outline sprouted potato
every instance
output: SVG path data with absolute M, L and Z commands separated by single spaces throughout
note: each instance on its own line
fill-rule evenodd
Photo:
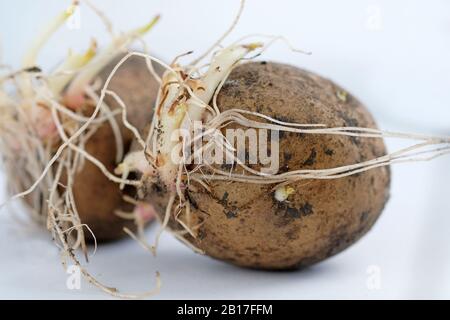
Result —
M 144 203 L 138 203 L 133 200 L 134 188 L 121 189 L 118 184 L 108 179 L 96 165 L 91 162 L 85 161 L 81 170 L 78 171 L 73 179 L 73 196 L 81 222 L 89 226 L 97 240 L 113 240 L 126 235 L 123 228 L 127 228 L 133 231 L 153 219 L 153 211 Z M 147 70 L 145 61 L 139 58 L 135 58 L 127 61 L 111 81 L 109 88 L 111 94 L 105 100 L 105 105 L 109 106 L 112 112 L 117 111 L 122 111 L 120 104 L 115 100 L 116 94 L 127 107 L 126 115 L 127 121 L 141 133 L 144 128 L 151 119 L 153 107 L 158 88 L 158 84 Z M 102 163 L 108 171 L 112 172 L 130 146 L 134 134 L 125 126 L 119 113 L 116 119 L 117 132 L 113 130 L 110 122 L 100 125 L 84 145 L 85 151 Z M 117 61 L 113 61 L 100 74 L 101 83 L 105 80 Z M 90 106 L 91 113 L 94 106 Z M 119 146 L 116 139 L 120 139 Z M 136 225 L 136 219 L 140 220 Z M 118 152 L 118 148 L 123 149 Z
M 209 52 L 217 48 L 209 62 L 201 64 L 205 54 L 188 65 L 181 65 L 177 59 L 165 69 L 152 122 L 145 137 L 140 137 L 141 147 L 130 152 L 116 170 L 125 179 L 131 171 L 138 175 L 141 184 L 138 194 L 158 211 L 161 226 L 153 244 L 141 243 L 155 255 L 161 231 L 168 230 L 195 251 L 242 266 L 267 269 L 288 269 L 307 266 L 339 252 L 354 243 L 370 229 L 380 215 L 389 196 L 390 164 L 416 161 L 425 161 L 450 153 L 450 138 L 379 130 L 367 109 L 352 95 L 331 81 L 295 67 L 271 62 L 247 62 L 261 55 L 275 40 L 287 41 L 282 37 L 259 36 L 270 40 L 266 43 L 238 41 L 226 47 L 213 47 Z M 247 162 L 250 156 L 239 157 L 234 141 L 229 141 L 226 131 L 231 128 L 244 130 L 238 135 L 245 136 L 245 130 L 254 129 L 259 140 L 265 140 L 258 134 L 264 130 L 279 133 L 280 141 L 278 147 L 269 151 L 279 156 L 281 166 L 273 168 Z M 387 137 L 411 140 L 414 144 L 387 154 L 383 139 Z M 210 155 L 209 159 L 231 157 L 231 163 L 195 161 L 202 154 Z M 248 155 L 255 141 L 251 141 L 243 152 Z M 195 130 L 199 122 L 202 129 Z
M 100 50 L 94 40 L 84 55 L 70 52 L 63 62 L 50 72 L 46 72 L 37 66 L 38 54 L 54 32 L 58 30 L 76 10 L 78 2 L 74 4 L 54 19 L 43 31 L 24 56 L 21 70 L 15 72 L 9 71 L 0 79 L 1 143 L 3 161 L 8 177 L 10 192 L 15 195 L 10 199 L 24 198 L 36 218 L 45 224 L 60 247 L 64 266 L 68 258 L 79 267 L 88 280 L 109 293 L 121 296 L 115 289 L 102 285 L 83 268 L 76 254 L 79 247 L 87 260 L 89 255 L 85 240 L 111 240 L 136 231 L 141 235 L 145 224 L 154 218 L 152 207 L 136 200 L 134 195 L 136 182 L 118 178 L 113 171 L 130 147 L 133 137 L 140 134 L 152 117 L 152 108 L 159 85 L 161 69 L 153 66 L 150 60 L 135 58 L 123 62 L 120 69 L 117 65 L 130 46 L 153 27 L 158 20 L 159 15 L 142 27 L 119 35 L 113 34 L 111 44 Z M 117 76 L 113 79 L 109 75 L 113 69 Z
M 193 179 L 191 187 L 184 190 L 183 194 L 190 208 L 190 219 L 184 210 L 169 221 L 170 228 L 183 232 L 183 224 L 193 231 L 184 235 L 186 240 L 210 256 L 244 266 L 269 269 L 281 269 L 305 266 L 325 258 L 340 251 L 353 243 L 369 230 L 380 214 L 388 198 L 390 176 L 388 167 L 381 167 L 373 170 L 333 180 L 307 180 L 299 179 L 274 189 L 274 184 L 246 182 L 243 175 L 243 181 L 215 180 L 210 181 L 207 189 Z M 329 126 L 363 126 L 369 128 L 377 128 L 369 113 L 355 98 L 333 83 L 314 74 L 286 65 L 262 62 L 250 62 L 234 68 L 217 97 L 217 103 L 223 115 L 237 107 L 249 112 L 257 112 L 278 120 L 293 123 L 325 123 Z M 297 170 L 316 170 L 349 165 L 383 156 L 387 153 L 382 139 L 366 139 L 336 135 L 323 135 L 283 132 L 276 147 L 271 150 L 279 159 L 279 175 Z M 238 164 L 226 164 L 205 168 L 204 172 L 240 175 L 242 168 Z M 164 212 L 166 195 L 160 192 L 161 188 L 153 188 L 148 197 L 150 203 L 158 204 L 158 212 Z M 243 125 L 229 125 L 220 131 L 225 137 L 227 128 L 246 129 Z M 259 170 L 262 166 L 248 165 L 254 170 Z M 249 155 L 249 140 L 245 148 Z M 345 99 L 339 98 L 340 93 L 345 94 Z M 230 144 L 236 146 L 236 140 Z

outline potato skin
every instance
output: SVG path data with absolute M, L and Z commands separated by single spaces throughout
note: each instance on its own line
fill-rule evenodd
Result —
M 81 221 L 91 228 L 97 240 L 102 241 L 114 240 L 125 235 L 123 227 L 135 229 L 133 221 L 123 219 L 114 214 L 114 210 L 119 209 L 129 212 L 133 210 L 133 206 L 123 201 L 123 193 L 119 188 L 118 184 L 112 182 L 94 165 L 90 161 L 85 161 L 84 168 L 75 176 L 73 189 L 76 205 Z M 149 72 L 144 59 L 137 57 L 131 57 L 119 69 L 109 85 L 108 89 L 117 93 L 127 105 L 127 119 L 132 124 L 142 133 L 143 129 L 151 120 L 153 113 L 153 106 L 156 98 L 159 85 Z M 111 173 L 117 165 L 115 161 L 116 151 L 115 139 L 110 125 L 106 121 L 86 143 L 85 149 L 105 165 Z M 123 138 L 125 155 L 130 146 L 133 138 L 132 133 L 122 124 L 121 115 L 116 116 Z M 104 82 L 118 61 L 113 62 L 104 69 L 99 76 Z M 108 95 L 105 99 L 106 104 L 113 110 L 121 107 Z M 90 234 L 86 231 L 86 236 L 90 239 Z M 161 74 L 161 69 L 154 69 Z M 86 109 L 87 114 L 93 112 Z
M 310 265 L 340 252 L 355 242 L 371 228 L 381 213 L 389 197 L 390 175 L 389 166 L 334 180 L 311 180 L 292 183 L 295 193 L 289 196 L 289 202 L 279 202 L 274 198 L 273 185 L 260 185 L 236 182 L 211 182 L 211 194 L 200 187 L 198 192 L 188 194 L 196 222 L 202 222 L 197 238 L 185 237 L 208 255 L 240 266 L 263 269 L 292 269 Z M 307 71 L 283 64 L 263 62 L 253 62 L 240 65 L 233 70 L 218 96 L 218 106 L 223 111 L 233 108 L 239 108 L 259 112 L 284 121 L 299 123 L 321 123 L 331 127 L 338 126 L 356 126 L 376 128 L 376 124 L 370 114 L 360 102 L 331 81 Z M 324 169 L 356 163 L 386 154 L 386 147 L 381 139 L 361 138 L 327 135 L 282 133 L 280 137 L 280 172 L 299 169 Z M 164 212 L 164 196 L 159 189 L 149 197 Z M 171 228 L 182 229 L 172 220 Z

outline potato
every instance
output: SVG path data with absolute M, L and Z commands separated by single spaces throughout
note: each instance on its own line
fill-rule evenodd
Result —
M 209 193 L 197 183 L 191 182 L 198 190 L 186 192 L 191 205 L 193 225 L 200 223 L 196 236 L 185 235 L 185 239 L 212 257 L 245 267 L 265 269 L 289 269 L 307 266 L 340 252 L 354 243 L 369 231 L 381 213 L 389 197 L 390 175 L 389 166 L 333 180 L 308 180 L 290 184 L 294 191 L 286 201 L 278 201 L 271 189 L 275 186 L 225 181 L 211 181 Z M 313 73 L 284 64 L 263 62 L 252 62 L 239 65 L 232 72 L 218 95 L 218 105 L 221 111 L 237 108 L 258 112 L 286 122 L 314 124 L 325 124 L 330 127 L 353 126 L 376 128 L 376 124 L 368 111 L 358 100 L 336 84 Z M 324 169 L 357 163 L 387 154 L 382 139 L 330 135 L 286 133 L 280 132 L 280 172 L 302 169 Z M 156 186 L 147 197 L 163 216 L 168 196 L 163 188 Z M 172 217 L 169 226 L 175 230 L 184 230 Z
M 123 200 L 124 192 L 133 196 L 134 188 L 126 188 L 122 192 L 118 184 L 109 180 L 95 165 L 86 160 L 82 169 L 74 178 L 73 192 L 77 209 L 82 223 L 87 224 L 93 232 L 97 241 L 106 241 L 113 240 L 125 235 L 122 227 L 127 227 L 133 231 L 136 227 L 133 220 L 126 220 L 116 215 L 115 210 L 119 209 L 129 213 L 133 210 L 133 206 Z M 153 107 L 157 94 L 159 85 L 149 72 L 144 59 L 133 56 L 120 67 L 110 83 L 108 89 L 118 94 L 127 106 L 127 120 L 142 133 L 146 124 L 151 121 L 153 114 Z M 104 122 L 86 143 L 85 150 L 100 161 L 112 173 L 116 167 L 116 144 L 112 129 L 109 122 Z M 123 139 L 125 154 L 129 149 L 134 137 L 132 133 L 122 124 L 121 114 L 116 116 Z M 34 201 L 38 200 L 44 209 L 46 198 L 42 195 L 37 196 L 38 190 L 25 197 L 25 202 L 33 208 L 39 205 Z M 120 59 L 110 63 L 99 75 L 104 82 L 114 67 Z M 112 97 L 108 95 L 105 99 L 106 104 L 113 110 L 120 107 Z M 83 107 L 83 111 L 86 116 L 91 116 L 95 106 L 91 104 Z M 87 240 L 93 240 L 92 235 L 85 230 Z M 155 71 L 161 74 L 163 70 L 155 65 Z M 65 184 L 67 179 L 63 176 L 61 183 Z
M 133 206 L 123 200 L 123 193 L 119 188 L 118 184 L 110 181 L 97 167 L 90 162 L 86 160 L 84 168 L 75 176 L 73 190 L 76 204 L 82 223 L 86 223 L 92 230 L 97 240 L 105 241 L 115 239 L 125 235 L 122 227 L 127 227 L 134 231 L 135 227 L 133 220 L 125 220 L 114 213 L 117 208 L 127 212 L 133 210 Z M 153 105 L 157 96 L 158 84 L 149 72 L 144 59 L 135 56 L 126 61 L 113 78 L 108 88 L 118 94 L 127 106 L 127 120 L 142 133 L 144 126 L 151 121 L 153 113 Z M 115 159 L 116 153 L 116 147 L 113 132 L 107 121 L 97 131 L 86 144 L 85 149 L 104 164 L 109 171 L 113 172 L 117 164 Z M 117 118 L 122 134 L 125 154 L 130 147 L 134 135 L 123 125 L 120 114 Z M 100 79 L 105 80 L 118 61 L 114 61 L 100 73 Z M 111 109 L 121 108 L 110 95 L 104 100 Z M 126 192 L 131 192 L 132 188 L 127 188 Z M 161 69 L 156 69 L 161 74 Z

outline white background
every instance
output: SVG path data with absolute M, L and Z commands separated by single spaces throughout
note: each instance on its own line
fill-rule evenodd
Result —
M 450 298 L 450 161 L 448 157 L 425 163 L 400 165 L 393 168 L 392 197 L 381 218 L 371 232 L 359 242 L 339 255 L 301 272 L 263 272 L 241 269 L 197 255 L 167 235 L 162 238 L 158 258 L 153 258 L 131 240 L 101 246 L 89 266 L 93 274 L 107 284 L 129 292 L 151 289 L 154 285 L 154 272 L 161 271 L 163 286 L 157 298 L 192 299 L 238 298 L 289 299 L 314 298 Z M 450 2 L 443 0 L 417 1 L 371 1 L 363 0 L 325 1 L 249 0 L 239 25 L 227 40 L 231 42 L 246 34 L 261 33 L 287 36 L 295 46 L 314 52 L 311 56 L 293 54 L 281 42 L 266 53 L 264 59 L 286 62 L 315 71 L 338 82 L 360 98 L 374 114 L 381 128 L 425 133 L 450 134 Z M 238 1 L 174 0 L 132 1 L 96 0 L 97 5 L 111 17 L 117 30 L 126 30 L 143 24 L 157 13 L 162 13 L 162 20 L 146 38 L 154 53 L 168 61 L 178 54 L 191 50 L 200 53 L 211 45 L 229 25 L 239 5 Z M 58 252 L 47 233 L 26 220 L 24 213 L 7 208 L 0 211 L 0 298 L 109 298 L 84 281 L 80 290 L 69 291 L 66 287 L 66 275 L 59 262 Z M 21 55 L 41 27 L 69 3 L 58 0 L 0 0 L 0 37 L 3 63 L 18 67 Z M 68 48 L 83 51 L 92 36 L 104 44 L 108 37 L 103 26 L 86 7 L 82 7 L 80 29 L 62 28 L 41 54 L 40 65 L 50 68 L 62 59 Z M 367 286 L 373 267 L 380 272 L 381 288 Z M 391 151 L 396 145 L 396 141 L 387 141 Z M 147 231 L 150 238 L 154 237 L 155 229 Z M 4 178 L 2 185 L 1 195 L 4 200 Z

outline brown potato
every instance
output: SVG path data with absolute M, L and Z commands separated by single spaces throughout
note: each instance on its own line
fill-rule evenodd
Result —
M 75 176 L 73 190 L 76 204 L 82 223 L 86 223 L 92 230 L 97 240 L 103 241 L 112 240 L 124 236 L 123 227 L 129 227 L 132 231 L 135 227 L 134 222 L 118 217 L 114 212 L 117 208 L 126 211 L 133 211 L 133 206 L 123 200 L 123 193 L 119 188 L 118 184 L 112 182 L 94 165 L 86 160 L 84 168 Z M 159 85 L 147 69 L 145 60 L 139 57 L 131 57 L 120 68 L 112 80 L 108 88 L 118 94 L 127 106 L 127 120 L 142 133 L 146 124 L 151 121 L 153 113 L 153 106 L 156 98 Z M 110 125 L 106 121 L 89 140 L 85 147 L 86 151 L 102 162 L 111 173 L 117 165 L 115 158 L 116 154 L 116 147 L 113 132 Z M 124 126 L 121 120 L 121 114 L 117 118 L 122 134 L 125 154 L 130 147 L 133 137 L 131 131 Z M 118 61 L 114 61 L 101 72 L 100 78 L 104 81 Z M 112 110 L 120 107 L 111 96 L 107 96 L 105 101 Z M 161 74 L 161 68 L 154 69 Z M 131 192 L 132 188 L 127 188 L 126 192 Z
M 186 194 L 190 200 L 194 224 L 201 223 L 195 238 L 187 234 L 186 239 L 212 257 L 245 267 L 268 269 L 291 269 L 310 265 L 340 252 L 361 238 L 373 225 L 382 211 L 389 197 L 390 175 L 389 166 L 334 180 L 310 180 L 293 183 L 294 193 L 289 196 L 288 201 L 280 202 L 274 198 L 273 185 L 262 185 L 224 181 L 211 181 L 211 193 L 207 191 L 198 184 L 191 182 L 199 191 Z M 239 65 L 233 70 L 218 96 L 218 105 L 222 112 L 235 107 L 258 112 L 288 122 L 312 124 L 325 124 L 330 127 L 353 126 L 377 128 L 373 118 L 359 101 L 332 82 L 312 73 L 284 64 L 260 62 L 253 62 Z M 280 172 L 302 169 L 323 169 L 358 163 L 386 154 L 385 145 L 381 139 L 311 134 L 280 133 Z M 160 213 L 164 213 L 167 197 L 161 188 L 156 188 L 148 197 L 157 206 Z M 178 231 L 184 229 L 173 219 L 168 226 Z
M 114 211 L 118 209 L 129 212 L 133 210 L 133 205 L 126 203 L 123 199 L 124 192 L 120 190 L 119 185 L 111 181 L 93 164 L 86 160 L 82 169 L 74 178 L 73 192 L 77 209 L 82 223 L 87 224 L 93 232 L 97 241 L 106 241 L 115 239 L 125 235 L 122 227 L 127 227 L 134 231 L 135 226 L 133 221 L 124 219 L 117 216 Z M 151 120 L 153 113 L 153 106 L 155 102 L 159 86 L 157 82 L 148 71 L 145 60 L 139 57 L 131 57 L 120 67 L 110 83 L 108 89 L 115 92 L 123 100 L 127 107 L 127 120 L 143 134 L 144 128 Z M 104 122 L 87 142 L 84 149 L 101 162 L 112 173 L 116 166 L 116 144 L 113 132 L 109 122 Z M 46 215 L 46 199 L 41 190 L 37 190 L 24 197 L 26 204 L 35 209 L 40 208 L 40 215 Z M 116 119 L 123 138 L 124 151 L 125 155 L 130 148 L 134 135 L 122 124 L 122 115 L 118 114 Z M 120 59 L 117 59 L 109 64 L 98 76 L 104 82 Z M 120 108 L 119 104 L 108 94 L 105 98 L 106 104 L 113 110 Z M 81 109 L 86 116 L 90 116 L 94 109 L 93 103 L 89 103 Z M 125 188 L 125 193 L 133 195 L 134 188 Z M 22 190 L 28 186 L 18 180 L 20 185 L 18 189 Z M 84 232 L 88 241 L 93 239 L 89 232 Z M 155 66 L 155 71 L 161 75 L 162 70 L 159 66 Z M 62 176 L 61 183 L 65 185 L 68 177 Z M 25 165 L 21 162 L 17 164 L 17 169 Z
M 116 215 L 114 210 L 129 212 L 133 210 L 133 206 L 123 200 L 124 193 L 133 196 L 135 192 L 134 188 L 128 187 L 121 191 L 118 184 L 111 181 L 93 164 L 86 160 L 82 169 L 74 178 L 73 192 L 76 206 L 81 222 L 88 225 L 93 232 L 97 241 L 110 241 L 126 235 L 123 231 L 124 226 L 134 231 L 136 227 L 133 220 L 126 220 Z M 138 129 L 140 133 L 144 135 L 144 128 L 152 119 L 154 105 L 158 91 L 159 85 L 147 68 L 145 60 L 139 57 L 133 56 L 126 61 L 119 69 L 111 81 L 108 89 L 115 92 L 123 100 L 127 107 L 127 120 Z M 116 167 L 116 144 L 113 132 L 109 122 L 104 122 L 87 142 L 84 149 L 101 162 L 112 173 Z M 35 210 L 40 210 L 39 215 L 46 215 L 47 209 L 47 197 L 38 189 L 24 197 L 25 203 Z M 122 124 L 122 115 L 118 114 L 116 118 L 123 138 L 124 154 L 130 149 L 134 137 L 131 131 Z M 109 64 L 98 76 L 104 82 L 120 59 L 117 59 Z M 14 177 L 10 177 L 11 183 L 20 184 L 13 193 L 25 190 L 30 182 L 15 181 Z M 113 110 L 120 108 L 119 104 L 108 94 L 105 98 L 106 104 Z M 81 109 L 86 116 L 90 116 L 94 109 L 93 103 L 89 103 Z M 20 161 L 18 163 L 10 161 L 20 171 L 25 164 Z M 90 241 L 94 240 L 91 233 L 85 230 L 85 238 Z M 155 65 L 155 70 L 158 74 L 162 74 L 162 67 Z M 67 177 L 63 176 L 60 181 L 63 186 L 67 183 Z

